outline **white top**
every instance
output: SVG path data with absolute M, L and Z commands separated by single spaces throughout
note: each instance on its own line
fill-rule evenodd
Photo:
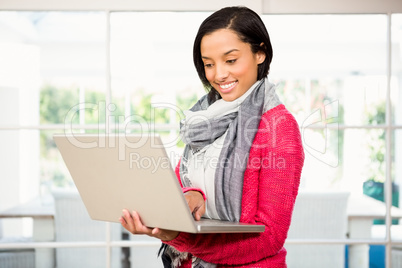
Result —
M 193 187 L 201 189 L 208 197 L 206 201 L 206 211 L 203 217 L 211 219 L 216 219 L 221 220 L 217 212 L 215 202 L 215 174 L 217 165 L 219 160 L 219 156 L 227 133 L 226 131 L 225 133 L 211 144 L 205 147 L 199 151 L 194 154 L 190 151 L 188 158 L 188 173 L 192 175 L 190 176 Z

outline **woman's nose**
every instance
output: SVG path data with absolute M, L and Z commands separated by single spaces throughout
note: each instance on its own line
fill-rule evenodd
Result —
M 229 73 L 229 72 L 225 66 L 220 64 L 221 65 L 216 65 L 216 70 L 215 77 L 217 81 L 223 81 L 228 77 Z

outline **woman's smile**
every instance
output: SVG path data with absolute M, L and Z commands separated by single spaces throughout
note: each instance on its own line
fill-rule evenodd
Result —
M 236 87 L 238 83 L 238 81 L 233 81 L 235 82 L 228 83 L 224 83 L 218 84 L 220 89 L 219 91 L 223 93 L 228 93 Z

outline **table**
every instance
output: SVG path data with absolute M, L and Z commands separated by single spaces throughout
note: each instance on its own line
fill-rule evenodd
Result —
M 54 216 L 55 214 L 54 203 L 52 202 L 43 203 L 40 198 L 36 198 L 24 204 L 19 205 L 4 211 L 0 211 L 0 218 L 17 218 L 28 217 L 33 219 L 33 240 L 37 242 L 50 241 L 54 241 Z M 35 250 L 35 267 L 40 267 L 49 268 L 55 266 L 54 256 L 54 249 L 40 248 Z
M 371 238 L 371 230 L 374 219 L 384 219 L 386 212 L 386 204 L 365 195 L 351 194 L 348 201 L 347 213 L 348 217 L 348 233 L 350 239 L 364 239 L 366 240 Z M 369 268 L 369 244 L 357 244 L 355 245 L 349 245 L 349 268 Z M 402 218 L 402 209 L 391 207 L 391 215 L 393 219 Z

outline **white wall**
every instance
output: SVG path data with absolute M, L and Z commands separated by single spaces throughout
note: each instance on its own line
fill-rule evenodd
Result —
M 0 9 L 33 10 L 49 9 L 54 10 L 62 9 L 67 10 L 126 10 L 149 11 L 213 11 L 226 6 L 242 5 L 246 5 L 260 13 L 262 6 L 261 1 L 257 0 L 250 0 L 246 1 L 238 0 L 199 0 L 195 1 L 183 0 L 172 0 L 168 1 L 164 0 L 133 0 L 129 1 L 123 0 L 85 0 L 87 1 L 73 0 L 68 1 L 62 0 L 39 0 L 35 1 L 17 0 L 3 0 L 0 4 Z
M 398 0 L 305 0 L 301 1 L 295 0 L 262 0 L 263 4 L 263 12 L 266 13 L 386 13 L 391 12 L 395 13 L 402 12 L 402 1 Z
M 224 6 L 245 5 L 260 13 L 360 13 L 386 13 L 391 12 L 395 13 L 402 12 L 402 1 L 398 0 L 306 0 L 302 1 L 296 0 L 249 0 L 245 1 L 237 0 L 172 0 L 168 1 L 164 0 L 133 0 L 129 1 L 125 0 L 85 0 L 87 1 L 75 0 L 66 1 L 64 0 L 38 0 L 34 1 L 26 0 L 2 0 L 0 3 L 0 9 L 9 10 L 102 10 L 133 10 L 156 11 L 165 11 L 170 10 L 181 11 L 213 11 Z

